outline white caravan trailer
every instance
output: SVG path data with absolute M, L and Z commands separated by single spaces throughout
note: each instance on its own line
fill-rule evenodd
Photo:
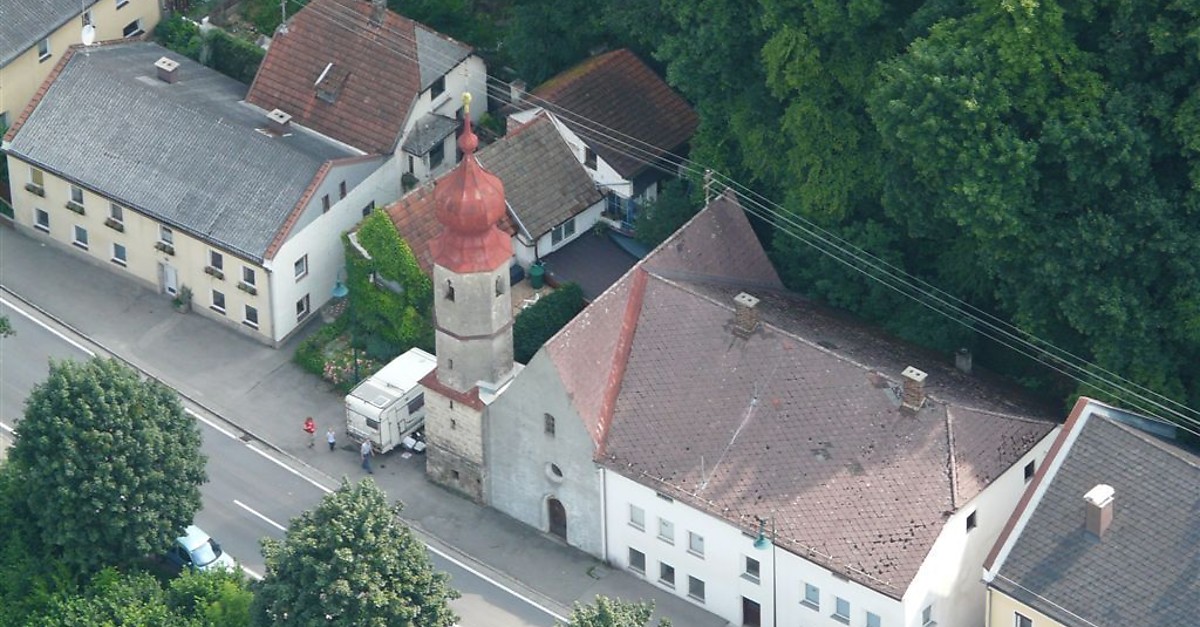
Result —
M 396 358 L 379 371 L 359 384 L 345 398 L 347 426 L 347 433 L 358 442 L 369 439 L 377 452 L 385 453 L 399 445 L 423 424 L 425 414 L 423 388 L 418 382 L 436 368 L 436 357 L 420 349 L 414 348 Z

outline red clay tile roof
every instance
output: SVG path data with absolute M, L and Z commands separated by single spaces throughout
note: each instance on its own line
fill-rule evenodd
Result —
M 401 237 L 408 243 L 422 270 L 428 275 L 432 275 L 433 259 L 429 246 L 430 242 L 441 233 L 442 227 L 436 218 L 436 210 L 433 191 L 437 181 L 433 181 L 420 186 L 384 209 L 388 214 Z M 515 228 L 507 214 L 499 222 L 499 228 L 510 236 L 515 234 Z
M 434 263 L 457 273 L 467 273 L 489 271 L 500 267 L 513 257 L 512 237 L 497 226 L 507 215 L 503 182 L 498 177 L 481 166 L 475 153 L 479 143 L 468 118 L 466 125 L 457 143 L 464 157 L 451 171 L 441 178 L 434 190 L 437 218 L 444 228 L 429 244 Z
M 411 20 L 388 10 L 381 27 L 370 23 L 371 3 L 361 0 L 314 0 L 288 20 L 286 33 L 277 32 L 247 96 L 248 101 L 268 111 L 278 108 L 291 115 L 295 122 L 367 152 L 391 154 L 400 138 L 412 104 L 421 91 L 421 64 L 443 66 L 450 61 L 438 50 L 436 59 L 418 59 L 418 30 L 422 30 L 421 39 L 432 32 Z M 322 77 L 320 89 L 337 93 L 332 104 L 318 97 L 318 80 Z M 469 48 L 433 33 L 466 57 Z
M 620 49 L 591 58 L 547 81 L 535 89 L 532 97 L 517 106 L 527 108 L 541 105 L 540 99 L 551 103 L 549 109 L 569 128 L 584 139 L 593 150 L 625 178 L 630 179 L 650 167 L 646 162 L 628 155 L 632 150 L 620 142 L 639 140 L 650 146 L 634 142 L 641 149 L 650 151 L 655 159 L 668 152 L 675 152 L 690 139 L 698 124 L 698 117 L 685 100 L 675 92 L 648 66 L 627 49 Z M 603 127 L 614 130 L 588 130 L 574 120 L 575 116 L 590 119 L 592 128 Z M 571 112 L 574 116 L 558 114 L 558 107 Z M 617 137 L 616 141 L 603 137 L 602 133 Z
M 847 322 L 780 290 L 749 288 L 759 301 L 760 329 L 745 339 L 734 336 L 732 296 L 744 288 L 736 283 L 739 266 L 749 281 L 761 286 L 777 285 L 778 278 L 757 262 L 762 253 L 735 201 L 722 197 L 672 237 L 549 341 L 546 348 L 598 448 L 597 460 L 608 468 L 753 532 L 755 516 L 774 517 L 779 546 L 899 600 L 943 527 L 944 518 L 978 493 L 1052 430 L 1051 412 L 1023 405 L 1006 391 L 956 373 L 940 356 L 908 347 L 863 326 Z M 928 372 L 926 402 L 919 412 L 900 411 L 899 372 L 909 364 Z M 615 388 L 619 391 L 610 417 L 603 409 L 604 396 Z M 633 336 L 626 360 L 617 348 L 628 334 Z M 711 260 L 742 258 L 727 270 Z M 696 261 L 700 272 L 684 273 L 686 260 Z M 632 298 L 638 280 L 644 281 L 642 298 Z M 656 272 L 656 268 L 674 271 L 676 280 Z M 757 255 L 731 246 L 758 248 Z

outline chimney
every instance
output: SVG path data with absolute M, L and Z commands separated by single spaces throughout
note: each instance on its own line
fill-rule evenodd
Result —
M 154 65 L 157 71 L 157 77 L 162 81 L 171 84 L 178 82 L 180 73 L 178 62 L 164 56 L 157 60 Z
M 526 81 L 519 79 L 510 82 L 510 101 L 515 104 L 521 102 L 524 98 L 527 92 L 527 85 Z
M 735 305 L 734 334 L 744 339 L 754 333 L 758 326 L 758 317 L 756 306 L 759 302 L 759 299 L 743 291 L 734 298 Z
M 927 376 L 925 372 L 919 370 L 911 366 L 904 368 L 901 374 L 903 386 L 902 395 L 902 407 L 913 410 L 919 410 L 923 404 L 925 399 L 924 382 Z
M 268 130 L 279 135 L 284 135 L 290 132 L 290 121 L 292 116 L 279 109 L 275 109 L 267 114 L 268 122 Z
M 1104 484 L 1098 484 L 1083 496 L 1086 503 L 1086 530 L 1101 540 L 1111 524 L 1113 516 L 1113 503 L 1115 491 L 1111 486 Z
M 370 23 L 375 26 L 382 26 L 387 9 L 386 0 L 370 0 L 372 5 L 371 10 Z
M 971 352 L 966 348 L 961 348 L 956 352 L 955 361 L 956 368 L 965 374 L 970 374 L 973 366 L 973 358 Z

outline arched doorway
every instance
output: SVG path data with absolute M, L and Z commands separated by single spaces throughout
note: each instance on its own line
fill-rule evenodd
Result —
M 559 500 L 551 496 L 547 501 L 549 528 L 550 533 L 560 538 L 565 541 L 567 540 L 567 518 L 565 508 Z

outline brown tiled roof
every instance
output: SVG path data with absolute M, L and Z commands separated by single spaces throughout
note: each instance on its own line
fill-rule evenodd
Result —
M 434 196 L 436 181 L 421 185 L 385 209 L 400 235 L 411 248 L 421 269 L 428 275 L 432 275 L 433 261 L 429 243 L 442 232 L 442 226 L 436 218 L 436 208 Z M 501 230 L 511 235 L 515 234 L 515 228 L 507 213 L 500 221 L 498 225 Z
M 723 198 L 693 220 L 549 341 L 547 349 L 597 445 L 599 463 L 666 494 L 752 531 L 757 516 L 774 518 L 779 546 L 894 598 L 901 598 L 940 532 L 946 516 L 972 498 L 1052 430 L 1051 413 L 1019 405 L 985 385 L 949 375 L 941 357 L 913 349 L 859 325 L 845 322 L 782 291 L 748 289 L 759 297 L 760 329 L 743 340 L 732 333 L 736 273 L 706 260 L 751 259 L 743 266 L 749 284 L 778 285 L 778 278 L 754 261 L 762 252 L 735 203 Z M 909 364 L 929 372 L 927 401 L 918 412 L 900 410 L 898 373 Z M 669 269 L 681 276 L 689 258 L 703 271 L 688 274 L 688 281 L 667 278 L 656 269 Z M 622 364 L 616 347 L 630 333 L 633 342 Z M 603 397 L 618 388 L 611 416 L 605 416 Z M 638 276 L 645 276 L 642 298 L 631 298 Z M 728 246 L 758 248 L 757 255 Z
M 509 206 L 534 239 L 540 237 L 568 219 L 600 201 L 602 197 L 591 178 L 576 159 L 550 120 L 544 116 L 539 116 L 478 153 L 480 163 L 503 180 Z
M 391 153 L 402 134 L 411 105 L 422 90 L 422 69 L 428 74 L 432 66 L 443 72 L 454 57 L 468 55 L 468 47 L 436 34 L 409 19 L 388 10 L 380 27 L 370 23 L 371 3 L 363 0 L 313 0 L 287 22 L 287 32 L 277 32 L 247 96 L 248 101 L 268 111 L 278 108 L 293 116 L 295 122 L 365 151 L 382 154 Z M 419 57 L 418 39 L 439 38 L 445 45 L 426 49 L 429 60 Z M 324 75 L 320 88 L 337 94 L 332 103 L 318 97 L 318 80 Z
M 552 113 L 561 107 L 575 115 L 557 116 L 565 125 L 583 138 L 594 151 L 624 177 L 632 178 L 651 166 L 628 155 L 632 149 L 621 144 L 633 138 L 651 146 L 637 144 L 639 148 L 650 151 L 655 159 L 668 152 L 675 152 L 690 139 L 698 124 L 698 117 L 685 100 L 675 92 L 648 66 L 627 49 L 620 49 L 591 58 L 545 82 L 533 91 L 535 98 L 526 100 L 518 106 L 529 107 L 539 106 L 539 99 L 550 102 Z M 612 130 L 588 130 L 575 121 L 574 116 L 589 119 L 591 128 L 604 127 Z M 606 139 L 602 133 L 619 139 Z

